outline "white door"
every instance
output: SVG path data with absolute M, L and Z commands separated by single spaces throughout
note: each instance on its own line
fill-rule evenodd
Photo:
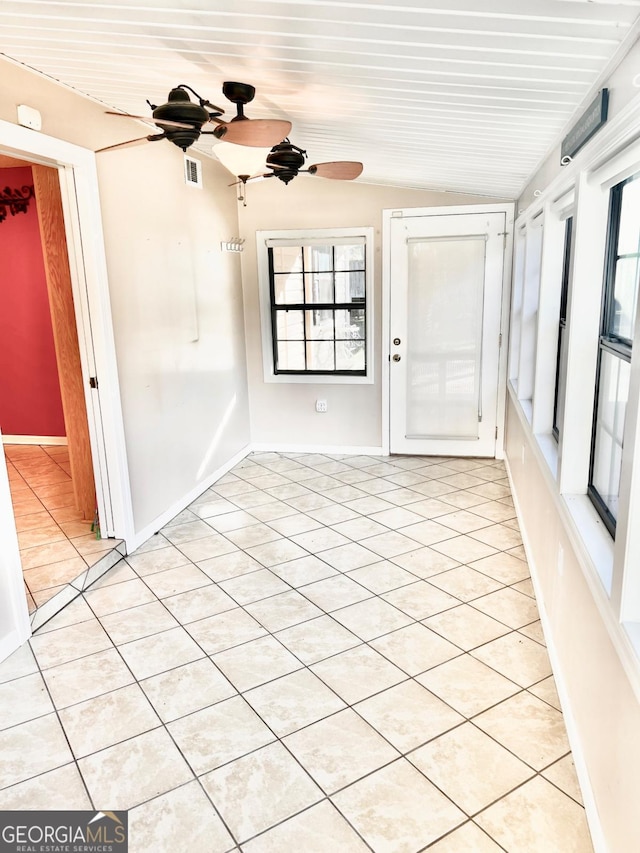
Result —
M 506 214 L 502 212 L 427 215 L 391 218 L 390 234 L 391 293 L 390 302 L 390 447 L 391 453 L 494 457 L 496 444 L 501 312 Z
M 31 631 L 14 518 L 5 457 L 2 445 L 2 436 L 0 431 L 0 663 L 4 660 L 30 637 Z

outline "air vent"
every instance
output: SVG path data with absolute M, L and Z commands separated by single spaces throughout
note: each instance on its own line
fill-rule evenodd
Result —
M 202 165 L 200 161 L 186 155 L 184 159 L 185 169 L 185 183 L 190 186 L 202 188 Z

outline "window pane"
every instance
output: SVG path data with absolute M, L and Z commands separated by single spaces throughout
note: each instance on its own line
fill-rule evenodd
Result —
M 336 295 L 336 302 L 341 303 L 356 301 L 364 301 L 365 297 L 365 275 L 364 271 L 355 271 L 348 273 L 336 273 L 335 277 Z
M 333 289 L 333 275 L 330 271 L 329 273 L 305 273 L 305 303 L 330 303 L 334 302 Z
M 638 257 L 619 259 L 616 264 L 615 279 L 614 300 L 611 332 L 620 337 L 632 340 L 633 336 L 638 288 Z
M 365 264 L 365 260 L 364 253 L 365 247 L 363 243 L 358 245 L 339 245 L 335 247 L 335 269 L 341 271 L 358 269 L 363 271 Z
M 336 311 L 336 328 L 335 333 L 336 339 L 364 339 L 365 335 L 365 314 L 364 309 L 345 309 Z
M 628 393 L 630 366 L 628 362 L 602 350 L 597 416 L 595 431 L 595 441 L 592 478 L 592 484 L 613 517 L 617 519 L 624 423 Z
M 333 341 L 313 341 L 307 343 L 307 370 L 331 371 L 335 370 L 334 345 Z
M 624 185 L 622 191 L 622 201 L 620 217 L 620 226 L 618 244 L 618 255 L 637 253 L 640 248 L 640 180 L 636 179 Z
M 336 370 L 358 370 L 363 371 L 365 368 L 365 348 L 364 341 L 336 341 Z
M 333 340 L 334 336 L 334 327 L 333 310 L 329 309 L 319 310 L 305 311 L 306 323 L 306 338 L 312 340 Z
M 304 248 L 304 266 L 305 272 L 326 271 L 332 270 L 333 266 L 333 254 L 331 245 L 325 246 L 308 246 Z
M 305 351 L 303 342 L 285 341 L 278 342 L 278 363 L 277 368 L 280 370 L 295 370 L 304 371 L 306 366 L 305 363 Z
M 274 276 L 274 285 L 276 304 L 299 304 L 304 302 L 303 278 L 301 274 L 292 273 L 288 275 L 280 274 Z
M 271 249 L 273 258 L 273 267 L 275 272 L 302 272 L 302 249 L 299 247 L 274 247 Z
M 278 340 L 304 340 L 304 323 L 302 311 L 277 311 L 277 332 Z

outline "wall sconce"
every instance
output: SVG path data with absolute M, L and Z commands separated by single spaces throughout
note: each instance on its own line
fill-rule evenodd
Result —
M 30 200 L 34 197 L 34 186 L 23 186 L 21 190 L 5 187 L 0 193 L 0 223 L 4 221 L 7 217 L 7 210 L 13 216 L 20 212 L 27 213 Z

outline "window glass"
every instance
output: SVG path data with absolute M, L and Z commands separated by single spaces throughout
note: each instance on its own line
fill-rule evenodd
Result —
M 602 355 L 600 366 L 598 404 L 594 449 L 592 484 L 610 515 L 617 519 L 624 425 L 629 386 L 630 366 L 625 360 L 605 351 Z

